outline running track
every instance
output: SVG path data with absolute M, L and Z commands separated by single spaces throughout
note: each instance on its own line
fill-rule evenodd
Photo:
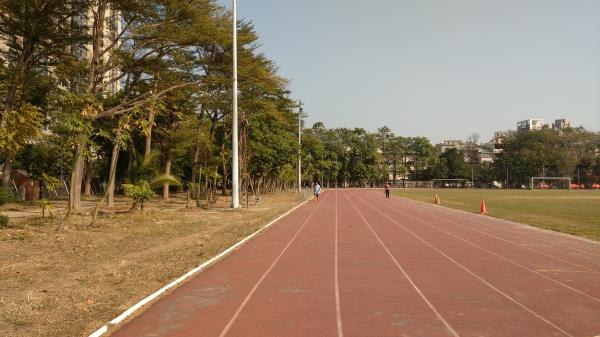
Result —
M 591 337 L 600 335 L 600 245 L 590 242 L 505 221 L 397 198 L 385 199 L 382 191 L 366 190 L 326 191 L 319 201 L 312 201 L 303 206 L 217 264 L 203 272 L 155 303 L 111 335 L 117 337 L 275 336 L 411 336 L 436 337 L 453 336 L 508 336 L 529 337 L 564 336 Z

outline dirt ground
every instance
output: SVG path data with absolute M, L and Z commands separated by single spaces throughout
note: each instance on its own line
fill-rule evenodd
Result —
M 75 216 L 70 226 L 57 233 L 58 220 L 52 218 L 46 223 L 41 220 L 41 210 L 37 205 L 13 204 L 0 207 L 0 212 L 10 216 L 13 228 L 0 229 L 0 336 L 86 336 L 146 296 L 245 237 L 300 202 L 299 194 L 290 192 L 263 197 L 258 205 L 250 205 L 249 209 L 227 210 L 227 198 L 221 198 L 214 209 L 185 208 L 186 201 L 184 195 L 177 195 L 168 202 L 156 200 L 149 203 L 143 213 L 126 212 L 132 204 L 126 200 L 118 200 L 115 209 L 102 213 L 95 227 L 89 227 L 91 209 L 95 205 L 94 200 L 85 201 L 82 214 Z M 59 209 L 64 216 L 64 202 L 59 202 L 52 209 L 55 215 Z

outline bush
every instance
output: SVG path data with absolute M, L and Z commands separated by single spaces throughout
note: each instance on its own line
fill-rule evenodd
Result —
M 142 211 L 143 209 L 144 203 L 154 197 L 155 195 L 150 186 L 147 182 L 143 181 L 135 185 L 129 184 L 123 184 L 125 196 L 132 198 L 134 200 L 134 204 L 132 208 L 136 208 L 138 202 L 139 203 Z
M 0 188 L 0 206 L 10 202 L 12 202 L 16 200 L 14 196 L 9 192 L 2 188 Z
M 0 214 L 0 229 L 7 228 L 8 228 L 10 223 L 9 218 L 8 216 Z

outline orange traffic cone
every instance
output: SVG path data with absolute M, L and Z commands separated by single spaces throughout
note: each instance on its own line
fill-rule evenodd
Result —
M 434 199 L 434 203 L 439 205 L 440 203 L 440 199 L 438 195 L 436 194 Z
M 486 207 L 485 200 L 482 199 L 480 211 L 480 214 L 484 215 L 488 214 Z

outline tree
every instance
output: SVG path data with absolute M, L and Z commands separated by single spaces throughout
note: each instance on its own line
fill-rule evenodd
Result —
M 464 154 L 460 151 L 456 149 L 449 149 L 440 155 L 441 163 L 445 166 L 446 174 L 443 178 L 454 179 L 465 179 L 470 177 L 470 170 L 467 166 L 464 160 Z
M 126 114 L 152 104 L 173 90 L 197 85 L 197 81 L 184 81 L 190 77 L 179 75 L 179 81 L 161 81 L 161 77 L 156 69 L 168 69 L 170 74 L 192 74 L 196 71 L 197 64 L 190 61 L 190 57 L 198 52 L 194 45 L 204 42 L 206 27 L 211 27 L 216 8 L 212 2 L 207 0 L 184 1 L 136 0 L 117 1 L 113 0 L 97 0 L 88 2 L 85 9 L 92 12 L 93 16 L 88 27 L 91 33 L 87 42 L 92 48 L 86 67 L 84 81 L 76 82 L 71 85 L 77 95 L 95 99 L 95 105 L 100 107 L 81 117 L 93 126 L 101 120 Z M 77 154 L 72 172 L 73 187 L 71 193 L 70 210 L 79 209 L 84 161 L 83 151 L 87 148 L 87 138 L 79 136 L 80 142 L 76 147 Z M 122 29 L 111 36 L 105 36 L 105 28 L 112 23 L 106 19 L 109 11 L 121 14 Z M 125 85 L 117 100 L 112 100 L 113 104 L 106 104 L 103 94 L 109 86 L 118 81 L 124 81 Z M 109 76 L 119 71 L 119 76 Z
M 66 58 L 66 52 L 72 43 L 80 38 L 82 32 L 72 19 L 81 11 L 80 2 L 65 0 L 2 0 L 0 4 L 0 39 L 7 42 L 7 48 L 1 51 L 0 58 L 5 64 L 6 69 L 5 85 L 6 89 L 3 93 L 3 107 L 0 119 L 0 137 L 3 144 L 0 154 L 4 160 L 2 187 L 7 188 L 9 184 L 12 166 L 18 147 L 11 146 L 11 137 L 15 137 L 14 133 L 21 133 L 12 123 L 17 119 L 24 119 L 16 116 L 22 115 L 34 124 L 41 124 L 42 117 L 39 113 L 39 107 L 31 104 L 35 98 L 30 96 L 34 91 L 29 90 L 39 82 L 29 80 L 35 77 L 40 78 L 40 71 L 47 72 L 49 68 L 55 66 Z M 23 132 L 25 136 L 15 135 L 20 138 L 26 137 L 27 132 Z
M 379 149 L 381 152 L 383 160 L 383 166 L 382 170 L 384 174 L 383 179 L 384 182 L 387 182 L 389 174 L 389 163 L 394 161 L 395 157 L 394 145 L 393 142 L 395 137 L 391 130 L 387 125 L 383 127 L 379 128 L 376 135 L 378 142 Z

